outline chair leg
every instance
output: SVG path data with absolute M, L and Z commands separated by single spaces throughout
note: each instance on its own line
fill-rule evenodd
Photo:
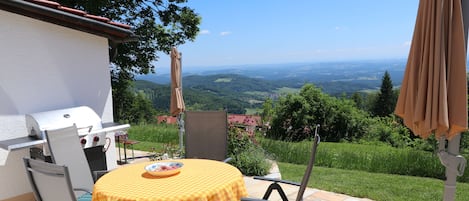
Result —
M 119 135 L 117 138 L 118 138 L 117 145 L 118 143 L 119 157 L 119 163 L 122 163 L 121 154 L 120 139 Z
M 277 182 L 270 184 L 267 190 L 262 199 L 267 200 L 270 196 L 273 190 L 277 190 L 279 194 L 283 201 L 288 201 L 288 199 L 285 193 L 281 187 Z
M 124 147 L 124 159 L 126 165 L 127 163 L 127 145 L 124 141 L 123 145 Z

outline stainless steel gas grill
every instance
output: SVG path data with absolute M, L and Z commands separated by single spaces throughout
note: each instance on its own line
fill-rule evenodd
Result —
M 99 170 L 106 169 L 106 156 L 105 152 L 110 145 L 113 138 L 107 137 L 107 133 L 111 132 L 127 130 L 130 126 L 129 124 L 123 124 L 107 123 L 103 124 L 101 119 L 94 110 L 86 106 L 75 107 L 57 110 L 47 111 L 25 115 L 26 129 L 28 132 L 28 137 L 19 138 L 10 140 L 0 141 L 0 148 L 8 150 L 13 150 L 23 148 L 30 148 L 31 157 L 50 161 L 50 152 L 45 144 L 46 140 L 45 131 L 47 130 L 67 127 L 75 124 L 78 129 L 79 138 L 86 155 L 89 163 L 92 170 Z
M 80 137 L 80 141 L 84 149 L 93 147 L 106 145 L 106 133 L 114 131 L 124 130 L 130 127 L 128 124 L 121 125 L 111 124 L 102 124 L 101 119 L 91 108 L 84 106 L 71 108 L 43 112 L 26 115 L 26 126 L 30 137 L 45 140 L 45 131 L 49 129 L 54 129 L 66 127 L 74 124 L 78 127 L 78 132 Z

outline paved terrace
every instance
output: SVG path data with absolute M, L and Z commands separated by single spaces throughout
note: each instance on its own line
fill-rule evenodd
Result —
M 331 192 L 321 190 L 313 188 L 306 188 L 304 195 L 304 201 L 371 201 L 370 199 L 364 198 L 357 198 L 342 194 Z M 251 177 L 245 176 L 244 179 L 249 196 L 255 198 L 261 198 L 265 192 L 266 188 L 272 183 L 267 181 L 256 180 Z M 298 187 L 284 184 L 280 184 L 290 200 L 295 200 Z M 149 161 L 149 158 L 140 158 L 138 157 L 150 155 L 149 153 L 141 151 L 134 150 L 134 156 L 138 159 L 131 159 L 126 161 L 129 163 L 135 163 Z M 281 178 L 281 174 L 275 162 L 270 170 L 270 174 L 266 177 L 277 178 Z M 281 201 L 280 197 L 275 190 L 271 195 L 269 200 L 276 201 Z M 132 157 L 132 151 L 129 149 L 127 149 L 127 157 Z M 121 156 L 123 161 L 124 152 L 121 146 Z

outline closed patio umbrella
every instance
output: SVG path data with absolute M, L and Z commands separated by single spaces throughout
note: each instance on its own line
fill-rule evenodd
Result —
M 170 112 L 172 116 L 176 116 L 183 112 L 185 110 L 185 106 L 182 94 L 182 90 L 181 63 L 181 57 L 179 53 L 175 47 L 171 49 L 171 93 Z
M 172 116 L 177 116 L 177 120 L 179 129 L 179 147 L 182 151 L 183 135 L 184 123 L 182 119 L 182 114 L 185 110 L 185 106 L 182 93 L 182 81 L 181 70 L 182 72 L 181 65 L 181 56 L 174 46 L 171 51 L 171 93 L 170 108 L 170 112 Z
M 460 132 L 467 130 L 467 94 L 466 71 L 466 47 L 461 0 L 420 0 L 415 28 L 405 73 L 396 107 L 394 112 L 403 119 L 404 123 L 415 134 L 425 138 L 433 134 L 440 140 L 440 147 L 439 154 L 441 162 L 446 166 L 446 175 L 447 179 L 445 183 L 444 200 L 454 200 L 457 174 L 461 174 L 465 166 L 465 159 L 459 155 Z M 448 152 L 446 148 L 446 140 L 448 140 Z

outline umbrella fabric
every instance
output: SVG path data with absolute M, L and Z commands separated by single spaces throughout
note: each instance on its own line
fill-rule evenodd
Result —
M 396 107 L 395 113 L 403 119 L 405 125 L 422 138 L 426 138 L 433 133 L 438 137 L 444 136 L 450 140 L 458 133 L 467 130 L 467 103 L 466 60 L 465 41 L 463 28 L 461 0 L 421 0 L 419 6 L 415 28 L 403 82 Z
M 181 60 L 180 55 L 176 48 L 172 48 L 171 53 L 171 95 L 170 108 L 170 112 L 172 116 L 176 116 L 185 110 L 185 106 L 182 94 L 181 81 Z

